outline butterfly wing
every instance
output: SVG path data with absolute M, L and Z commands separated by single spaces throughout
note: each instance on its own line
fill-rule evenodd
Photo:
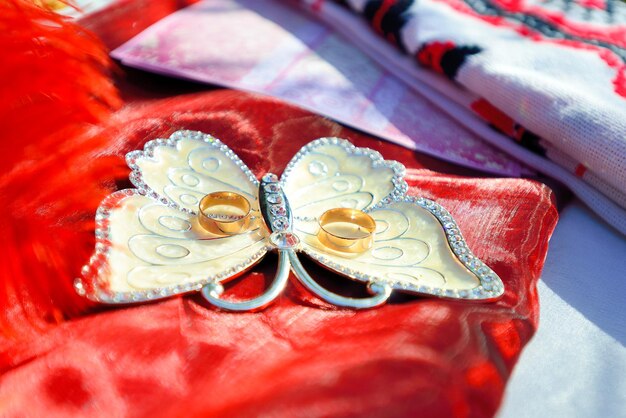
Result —
M 364 253 L 348 254 L 332 250 L 320 243 L 316 236 L 319 227 L 316 222 L 300 222 L 298 232 L 303 243 L 302 248 L 304 252 L 321 264 L 341 274 L 359 281 L 385 283 L 398 290 L 427 295 L 451 298 L 488 300 L 501 296 L 504 290 L 501 280 L 491 269 L 471 253 L 451 215 L 442 207 L 427 199 L 406 197 L 401 200 L 369 212 L 376 222 L 377 227 L 372 248 Z
M 366 211 L 404 194 L 408 188 L 403 178 L 405 169 L 403 165 L 394 161 L 385 161 L 378 152 L 365 148 L 358 148 L 346 140 L 335 138 L 322 138 L 312 142 L 301 149 L 289 163 L 282 177 L 283 189 L 288 197 L 295 219 L 304 220 L 314 220 L 327 210 L 332 208 L 343 207 Z
M 174 134 L 167 140 L 149 141 L 144 150 L 131 153 L 126 157 L 133 171 L 131 178 L 138 189 L 124 190 L 113 194 L 103 201 L 96 215 L 96 251 L 90 262 L 83 270 L 83 278 L 77 280 L 75 285 L 79 293 L 96 300 L 111 303 L 121 303 L 150 300 L 199 289 L 210 281 L 222 281 L 240 274 L 260 260 L 266 252 L 267 231 L 260 220 L 253 221 L 253 227 L 246 233 L 232 236 L 218 237 L 204 230 L 198 223 L 195 215 L 197 203 L 205 194 L 220 190 L 234 191 L 247 197 L 253 209 L 258 212 L 256 189 L 257 181 L 247 167 L 221 142 L 211 136 L 194 132 L 182 131 Z
M 210 135 L 194 131 L 178 131 L 171 135 L 169 139 L 158 139 L 148 142 L 142 151 L 133 151 L 127 154 L 126 160 L 132 172 L 129 178 L 139 191 L 163 203 L 190 213 L 196 213 L 200 199 L 206 194 L 217 191 L 232 191 L 242 195 L 252 202 L 257 200 L 258 181 L 254 175 L 235 153 L 220 141 Z
M 403 179 L 404 169 L 398 162 L 384 160 L 377 152 L 355 146 L 344 140 L 325 138 L 313 142 L 302 149 L 290 163 L 282 181 L 294 213 L 294 229 L 302 241 L 301 250 L 326 267 L 355 280 L 384 283 L 401 291 L 452 298 L 475 299 L 493 299 L 504 293 L 501 279 L 469 250 L 452 217 L 444 208 L 427 199 L 405 196 L 407 186 Z M 377 226 L 373 247 L 364 253 L 349 254 L 332 250 L 320 243 L 317 237 L 319 228 L 318 219 L 324 211 L 337 207 L 349 207 L 365 211 L 375 219 Z

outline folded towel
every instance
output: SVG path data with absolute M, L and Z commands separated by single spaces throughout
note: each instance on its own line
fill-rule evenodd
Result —
M 361 13 L 378 33 L 406 56 L 392 51 L 346 8 L 337 3 L 305 0 L 305 4 L 326 22 L 342 32 L 391 72 L 399 76 L 415 88 L 436 91 L 429 97 L 474 130 L 483 132 L 483 137 L 496 145 L 507 137 L 520 146 L 499 145 L 533 167 L 565 183 L 594 210 L 619 230 L 626 234 L 626 75 L 626 4 L 612 1 L 600 4 L 586 2 L 477 0 L 350 0 L 345 3 L 354 11 Z M 467 115 L 467 111 L 477 115 L 503 135 L 494 135 L 477 126 L 477 120 Z M 409 59 L 432 71 L 428 76 L 413 63 L 408 65 Z

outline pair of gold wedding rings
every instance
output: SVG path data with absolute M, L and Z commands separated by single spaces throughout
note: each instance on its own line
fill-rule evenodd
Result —
M 368 214 L 359 210 L 347 208 L 334 208 L 323 213 L 319 219 L 319 230 L 317 236 L 320 243 L 333 250 L 348 253 L 360 253 L 368 250 L 372 246 L 376 224 L 375 220 Z M 249 230 L 251 222 L 251 205 L 245 197 L 237 193 L 228 191 L 219 191 L 208 194 L 202 198 L 199 204 L 198 219 L 200 225 L 206 230 L 214 234 L 222 236 L 239 234 Z

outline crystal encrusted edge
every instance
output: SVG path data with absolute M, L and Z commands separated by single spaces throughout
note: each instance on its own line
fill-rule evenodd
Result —
M 404 202 L 416 204 L 431 213 L 437 219 L 444 229 L 448 243 L 457 259 L 473 274 L 477 277 L 480 283 L 477 287 L 467 290 L 444 289 L 440 288 L 420 285 L 413 285 L 405 282 L 384 280 L 397 290 L 451 299 L 484 300 L 492 300 L 498 298 L 504 294 L 504 286 L 499 276 L 489 267 L 471 252 L 464 239 L 456 222 L 448 211 L 440 205 L 433 201 L 422 197 L 403 196 L 389 201 L 385 204 Z M 376 277 L 368 274 L 363 274 L 335 263 L 325 257 L 303 248 L 302 251 L 318 262 L 331 268 L 352 279 L 365 282 L 375 282 L 380 280 Z
M 207 283 L 222 281 L 246 271 L 261 260 L 268 250 L 267 246 L 262 248 L 243 262 L 221 274 L 209 277 L 197 282 L 152 289 L 139 290 L 127 292 L 113 292 L 107 287 L 107 283 L 103 278 L 107 274 L 108 259 L 111 248 L 110 239 L 109 217 L 112 211 L 120 206 L 123 200 L 134 195 L 146 195 L 137 189 L 124 189 L 111 194 L 102 201 L 96 213 L 95 219 L 96 223 L 95 232 L 96 239 L 95 250 L 88 263 L 82 267 L 81 272 L 82 277 L 74 279 L 74 289 L 80 295 L 97 302 L 109 304 L 122 304 L 136 302 L 142 302 L 160 299 L 179 294 L 198 291 Z
M 148 141 L 144 146 L 144 150 L 136 150 L 128 152 L 125 158 L 127 164 L 131 170 L 129 177 L 130 181 L 137 189 L 139 193 L 155 200 L 163 204 L 189 214 L 196 214 L 196 212 L 182 207 L 167 197 L 161 195 L 149 187 L 145 182 L 143 178 L 143 174 L 137 162 L 140 159 L 146 159 L 157 162 L 154 156 L 154 152 L 157 147 L 165 147 L 176 148 L 179 141 L 186 139 L 198 140 L 203 142 L 214 148 L 218 148 L 222 153 L 236 164 L 248 177 L 248 178 L 257 188 L 259 183 L 256 177 L 242 160 L 226 145 L 218 139 L 208 134 L 198 131 L 184 130 L 180 130 L 171 134 L 168 139 L 160 138 Z
M 315 150 L 316 148 L 327 145 L 332 145 L 339 146 L 345 150 L 349 156 L 363 156 L 370 157 L 372 168 L 390 168 L 394 173 L 392 180 L 394 188 L 388 195 L 375 204 L 364 210 L 366 212 L 380 208 L 403 197 L 408 192 L 408 185 L 404 179 L 406 170 L 404 165 L 394 160 L 385 160 L 379 152 L 365 147 L 361 148 L 356 146 L 349 141 L 345 139 L 334 137 L 323 137 L 315 140 L 302 147 L 291 160 L 286 167 L 281 177 L 280 183 L 283 188 L 289 176 L 295 166 L 301 159 Z M 298 217 L 294 216 L 294 218 L 304 221 L 313 221 L 317 218 L 307 217 Z

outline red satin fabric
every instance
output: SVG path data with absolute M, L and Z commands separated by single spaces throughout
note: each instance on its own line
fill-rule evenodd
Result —
M 15 339 L 1 349 L 4 373 L 0 380 L 0 411 L 7 416 L 160 416 L 285 416 L 370 416 L 485 417 L 495 414 L 514 363 L 537 326 L 538 304 L 535 286 L 557 217 L 549 188 L 530 180 L 466 178 L 429 171 L 454 172 L 454 167 L 345 128 L 326 119 L 271 99 L 230 91 L 215 91 L 126 105 L 102 130 L 113 139 L 101 150 L 120 159 L 126 151 L 142 147 L 145 141 L 185 128 L 206 131 L 225 141 L 258 176 L 269 170 L 280 173 L 294 153 L 307 142 L 322 135 L 349 138 L 354 144 L 378 149 L 387 159 L 397 159 L 409 167 L 410 194 L 427 196 L 446 206 L 460 225 L 471 249 L 502 277 L 507 294 L 495 304 L 477 304 L 400 296 L 379 309 L 358 312 L 333 308 L 291 283 L 286 294 L 267 310 L 257 313 L 232 314 L 213 310 L 195 296 L 176 297 L 161 302 L 117 309 L 98 308 L 27 339 Z M 272 277 L 276 259 L 270 256 L 258 269 L 236 282 L 231 290 L 238 297 L 252 297 Z M 321 270 L 316 270 L 325 285 L 349 295 L 361 293 L 362 288 Z M 79 271 L 94 243 L 83 236 L 70 243 L 76 251 L 66 255 Z M 69 161 L 78 165 L 89 161 Z

